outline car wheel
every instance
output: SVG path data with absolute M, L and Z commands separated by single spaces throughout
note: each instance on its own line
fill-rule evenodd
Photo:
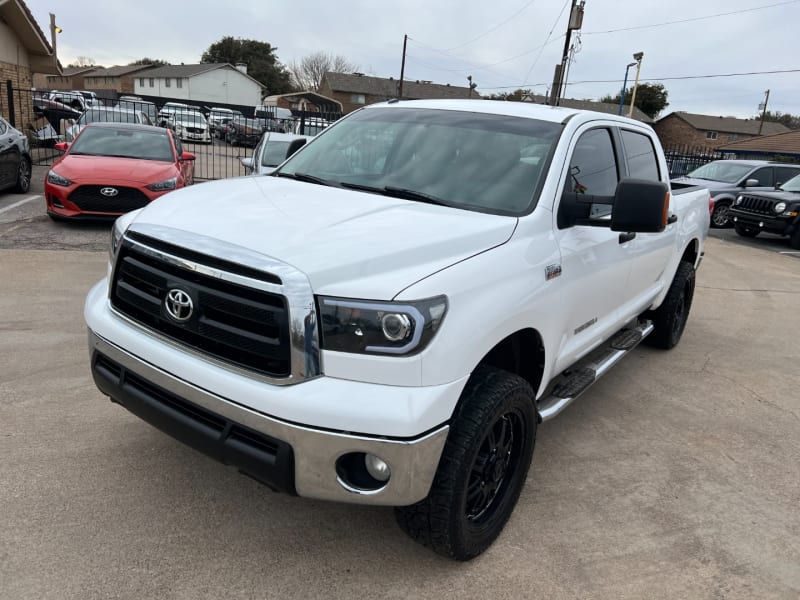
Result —
M 715 204 L 711 217 L 710 222 L 712 228 L 723 228 L 729 226 L 729 217 L 728 215 L 730 207 L 730 201 L 721 201 Z
M 790 244 L 792 248 L 796 250 L 800 250 L 800 228 L 798 228 L 790 238 Z
M 26 193 L 29 191 L 31 182 L 32 167 L 30 159 L 25 156 L 21 156 L 19 165 L 16 184 L 14 191 L 21 193 Z
M 687 261 L 681 261 L 665 298 L 659 308 L 645 313 L 645 318 L 651 319 L 655 330 L 644 340 L 649 345 L 664 349 L 670 349 L 677 345 L 685 328 L 692 302 L 695 286 L 695 272 L 694 265 Z
M 537 420 L 534 408 L 534 396 L 530 385 L 521 377 L 493 367 L 478 367 L 470 377 L 451 422 L 450 430 L 428 498 L 413 505 L 394 509 L 398 524 L 414 540 L 445 556 L 462 561 L 477 557 L 498 537 L 513 511 L 527 476 L 534 448 Z
M 740 224 L 736 224 L 735 229 L 736 233 L 740 236 L 748 238 L 753 238 L 759 235 L 760 230 L 755 228 L 745 226 Z

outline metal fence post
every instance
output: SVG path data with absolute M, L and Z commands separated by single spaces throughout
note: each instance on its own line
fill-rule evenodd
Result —
M 12 82 L 9 78 L 6 83 L 7 91 L 7 95 L 9 107 L 8 110 L 9 121 L 12 127 L 16 127 L 15 109 Z

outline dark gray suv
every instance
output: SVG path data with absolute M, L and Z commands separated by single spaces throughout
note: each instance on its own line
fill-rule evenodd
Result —
M 30 186 L 32 165 L 28 141 L 26 137 L 2 118 L 0 118 L 0 190 L 11 188 L 18 193 L 28 193 Z
M 768 191 L 774 189 L 800 173 L 800 165 L 796 165 L 760 160 L 717 160 L 702 166 L 690 172 L 686 176 L 677 178 L 672 181 L 672 189 L 693 186 L 700 186 L 708 188 L 715 204 L 711 217 L 711 227 L 722 228 L 730 225 L 728 212 L 735 199 L 743 190 L 754 191 Z

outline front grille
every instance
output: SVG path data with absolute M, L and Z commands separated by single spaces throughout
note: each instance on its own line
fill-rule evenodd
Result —
M 196 134 L 200 134 L 204 133 L 205 130 L 202 128 L 191 127 L 187 127 L 186 129 L 189 133 Z
M 774 215 L 773 207 L 775 203 L 773 200 L 763 198 L 754 196 L 743 195 L 741 203 L 735 205 L 736 208 L 742 211 L 749 213 L 761 215 Z
M 134 188 L 92 185 L 79 186 L 67 199 L 82 211 L 119 213 L 132 211 L 145 206 L 149 203 L 148 197 L 139 190 Z M 117 190 L 117 194 L 113 196 L 103 195 L 100 190 L 109 188 Z
M 290 375 L 289 313 L 284 296 L 277 294 L 229 282 L 166 262 L 142 251 L 126 239 L 120 248 L 111 295 L 111 303 L 118 311 L 145 326 L 183 344 L 231 364 L 273 377 L 286 377 Z M 169 316 L 165 307 L 165 299 L 170 290 L 180 290 L 189 296 L 193 305 L 192 314 L 186 322 L 179 322 Z M 192 252 L 191 257 L 178 255 L 182 259 L 198 261 L 204 255 Z M 203 264 L 213 263 L 214 259 L 207 257 Z

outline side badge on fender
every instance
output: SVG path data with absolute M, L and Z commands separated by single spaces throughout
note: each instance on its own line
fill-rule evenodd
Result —
M 547 282 L 558 277 L 561 276 L 562 268 L 560 264 L 553 264 L 545 266 L 545 278 Z

